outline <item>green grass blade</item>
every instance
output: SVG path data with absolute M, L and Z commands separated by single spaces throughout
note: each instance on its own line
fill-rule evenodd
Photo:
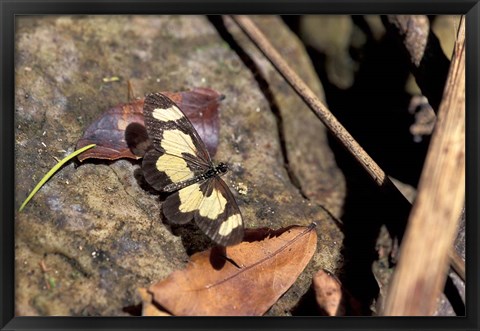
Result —
M 59 162 L 51 169 L 48 172 L 40 181 L 25 200 L 22 204 L 19 209 L 19 213 L 23 210 L 26 205 L 43 185 L 61 168 L 64 164 L 73 158 L 87 150 L 97 145 L 95 144 L 90 144 L 78 150 L 77 150 L 70 154 Z

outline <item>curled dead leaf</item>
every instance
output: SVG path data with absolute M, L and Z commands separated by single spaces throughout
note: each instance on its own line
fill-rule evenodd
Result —
M 82 137 L 77 143 L 77 149 L 81 148 L 90 144 L 96 144 L 96 146 L 78 156 L 78 159 L 82 162 L 87 159 L 92 158 L 114 160 L 121 158 L 128 158 L 139 159 L 130 150 L 125 140 L 125 130 L 130 123 L 138 123 L 144 126 L 143 109 L 143 99 L 124 104 L 121 104 L 109 109 L 104 113 L 86 129 Z
M 335 316 L 356 315 L 356 316 L 361 314 L 361 309 L 359 304 L 343 287 L 341 283 L 336 276 L 326 270 L 320 270 L 313 276 L 313 286 L 315 293 L 315 297 L 319 308 L 322 315 Z
M 218 247 L 193 255 L 186 268 L 175 272 L 165 279 L 151 286 L 148 291 L 153 294 L 153 300 L 168 311 L 175 315 L 200 316 L 248 316 L 263 315 L 294 282 L 307 265 L 316 249 L 317 237 L 314 223 L 309 226 L 294 226 L 276 231 L 267 231 L 261 229 L 262 233 L 268 235 L 259 241 L 243 242 L 235 246 L 223 247 Z
M 313 284 L 315 292 L 315 296 L 317 303 L 319 307 L 326 315 L 331 316 L 340 316 L 344 315 L 344 310 L 341 306 L 342 297 L 341 284 L 337 278 L 329 272 L 324 270 L 319 270 L 314 276 L 313 280 Z

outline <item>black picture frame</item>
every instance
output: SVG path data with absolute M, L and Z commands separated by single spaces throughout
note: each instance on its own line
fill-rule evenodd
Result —
M 323 1 L 267 0 L 243 1 L 207 0 L 187 0 L 167 1 L 153 0 L 116 2 L 108 0 L 90 1 L 45 0 L 41 1 L 0 0 L 1 32 L 1 106 L 0 119 L 1 127 L 0 138 L 1 236 L 0 324 L 1 330 L 40 329 L 145 329 L 209 329 L 273 329 L 277 330 L 290 329 L 416 329 L 420 330 L 437 329 L 479 329 L 479 319 L 477 314 L 479 293 L 478 281 L 479 277 L 478 248 L 478 190 L 480 183 L 478 174 L 479 158 L 478 144 L 479 138 L 479 56 L 480 6 L 477 1 L 461 0 L 432 1 L 418 0 L 393 1 L 387 0 L 354 1 L 350 0 Z M 217 318 L 213 317 L 193 318 L 182 317 L 158 319 L 154 318 L 72 317 L 14 317 L 14 194 L 14 38 L 15 16 L 20 15 L 68 14 L 308 14 L 384 14 L 391 13 L 414 14 L 466 14 L 467 43 L 466 66 L 467 135 L 466 140 L 467 164 L 466 220 L 467 224 L 466 239 L 467 272 L 466 317 L 386 317 L 364 318 L 356 317 L 334 318 L 300 317 L 290 318 L 275 317 L 251 318 Z

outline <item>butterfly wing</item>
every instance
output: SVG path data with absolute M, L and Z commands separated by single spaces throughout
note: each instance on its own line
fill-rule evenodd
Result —
M 180 224 L 184 224 L 194 218 L 199 228 L 215 242 L 220 245 L 225 246 L 234 245 L 242 241 L 244 232 L 242 216 L 234 198 L 231 192 L 223 180 L 218 177 L 213 177 L 201 183 L 196 183 L 181 189 L 168 197 L 163 204 L 163 212 L 166 217 L 171 223 Z
M 184 224 L 192 220 L 204 198 L 204 195 L 202 191 L 202 184 L 204 185 L 204 183 L 195 183 L 179 190 L 169 195 L 162 205 L 162 209 L 163 213 L 170 223 L 179 224 Z
M 147 96 L 145 100 L 144 109 L 145 123 L 148 134 L 153 143 L 154 148 L 145 154 L 142 166 L 145 178 L 150 185 L 161 192 L 167 185 L 186 181 L 204 173 L 213 167 L 209 154 L 203 142 L 189 120 L 172 100 L 158 92 Z M 184 224 L 195 218 L 197 225 L 215 242 L 224 246 L 233 245 L 240 242 L 243 237 L 243 222 L 239 209 L 233 196 L 226 184 L 220 177 L 214 176 L 202 182 L 195 182 L 174 192 L 168 196 L 163 205 L 163 213 L 170 222 L 178 224 Z
M 201 189 L 204 196 L 199 205 L 198 210 L 195 214 L 195 220 L 200 229 L 210 237 L 215 242 L 223 246 L 227 246 L 234 245 L 242 241 L 244 232 L 242 216 L 235 200 L 229 188 L 220 177 L 216 176 L 211 178 L 201 185 Z
M 193 126 L 186 116 L 174 102 L 167 97 L 159 93 L 148 94 L 145 99 L 144 108 L 145 123 L 148 134 L 153 143 L 154 148 L 147 152 L 144 156 L 142 167 L 146 181 L 157 190 L 162 191 L 166 185 L 180 182 L 191 179 L 212 167 L 212 163 L 206 147 Z

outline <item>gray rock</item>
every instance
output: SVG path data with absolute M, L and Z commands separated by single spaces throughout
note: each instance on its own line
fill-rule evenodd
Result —
M 215 160 L 228 162 L 232 169 L 225 178 L 236 196 L 247 227 L 270 227 L 275 229 L 294 224 L 306 225 L 316 220 L 319 237 L 317 252 L 308 267 L 293 286 L 269 311 L 269 315 L 287 315 L 310 286 L 313 273 L 323 267 L 333 272 L 340 266 L 341 233 L 325 210 L 339 216 L 345 192 L 345 183 L 328 147 L 325 129 L 288 85 L 230 21 L 225 22 L 228 28 L 256 65 L 258 72 L 244 63 L 239 56 L 220 36 L 214 25 L 204 16 L 27 16 L 17 19 L 16 36 L 16 68 L 15 114 L 16 124 L 16 204 L 17 208 L 36 184 L 55 163 L 73 151 L 77 141 L 91 122 L 109 108 L 127 101 L 127 80 L 131 81 L 137 95 L 158 91 L 188 90 L 197 87 L 210 87 L 225 95 L 220 111 L 220 142 Z M 141 187 L 138 180 L 139 164 L 125 159 L 112 162 L 86 162 L 77 167 L 72 162 L 66 165 L 48 181 L 21 213 L 16 213 L 15 236 L 16 315 L 127 315 L 125 308 L 140 303 L 136 289 L 150 284 L 185 266 L 189 254 L 207 248 L 208 242 L 194 226 L 172 227 L 162 220 L 160 197 Z M 275 16 L 254 19 L 295 69 L 321 97 L 322 89 L 304 50 L 294 35 Z M 257 75 L 261 75 L 271 91 L 271 96 L 259 84 Z M 118 77 L 119 81 L 103 82 L 107 77 Z

